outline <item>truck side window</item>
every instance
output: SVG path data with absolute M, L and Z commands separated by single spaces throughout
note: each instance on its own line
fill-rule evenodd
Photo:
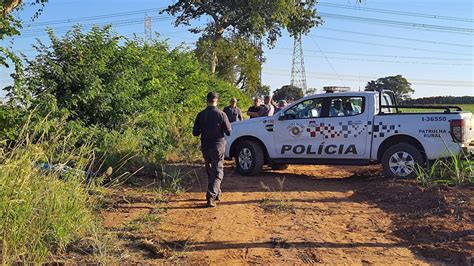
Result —
M 329 116 L 331 117 L 352 116 L 360 114 L 364 112 L 364 97 L 335 97 L 331 98 Z
M 320 117 L 323 104 L 323 99 L 321 98 L 317 98 L 319 99 L 309 99 L 301 102 L 292 107 L 285 112 L 285 119 L 296 119 L 315 118 Z

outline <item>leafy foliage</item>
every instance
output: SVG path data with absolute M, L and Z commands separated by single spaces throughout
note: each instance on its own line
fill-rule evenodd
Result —
M 316 0 L 296 1 L 292 0 L 272 1 L 248 0 L 218 1 L 219 0 L 180 0 L 171 5 L 164 11 L 176 17 L 175 25 L 190 25 L 192 20 L 199 20 L 207 16 L 212 19 L 202 27 L 193 28 L 192 32 L 204 34 L 211 37 L 213 49 L 212 51 L 211 72 L 215 74 L 218 60 L 217 49 L 220 40 L 228 30 L 240 37 L 248 38 L 250 37 L 258 39 L 265 40 L 268 46 L 272 47 L 277 39 L 281 36 L 281 29 L 287 29 L 291 36 L 302 34 L 306 34 L 311 28 L 321 23 L 320 17 L 316 15 L 316 10 L 315 8 Z
M 21 127 L 24 123 L 25 115 L 22 109 L 10 104 L 6 105 L 0 105 L 0 140 L 11 142 L 17 139 L 21 130 Z
M 270 86 L 266 85 L 259 84 L 257 87 L 256 91 L 250 94 L 250 95 L 262 97 L 270 94 L 271 89 Z
M 275 91 L 273 95 L 273 98 L 275 101 L 284 100 L 291 102 L 299 99 L 303 97 L 304 95 L 303 90 L 300 88 L 295 86 L 289 85 L 285 85 Z
M 179 48 L 171 49 L 165 42 L 157 40 L 147 43 L 138 38 L 127 39 L 113 33 L 109 25 L 103 28 L 93 27 L 89 33 L 82 32 L 80 27 L 75 27 L 61 39 L 57 38 L 52 31 L 48 32 L 51 42 L 50 46 L 40 43 L 36 47 L 38 55 L 26 65 L 24 79 L 17 79 L 15 87 L 8 88 L 9 95 L 20 106 L 38 110 L 43 116 L 66 117 L 74 131 L 86 135 L 91 134 L 96 137 L 100 151 L 120 154 L 138 154 L 159 160 L 166 159 L 171 153 L 173 158 L 192 158 L 192 151 L 198 152 L 197 138 L 189 138 L 194 115 L 205 106 L 205 95 L 211 90 L 220 92 L 224 103 L 226 98 L 235 97 L 250 103 L 239 90 L 225 82 L 217 80 L 209 74 L 197 60 L 193 52 Z
M 320 18 L 316 15 L 315 0 L 303 1 L 294 1 L 290 0 L 280 1 L 236 0 L 230 1 L 202 0 L 203 1 L 186 0 L 180 0 L 169 6 L 165 11 L 177 17 L 175 24 L 178 25 L 183 24 L 188 25 L 193 20 L 197 20 L 204 16 L 210 16 L 212 20 L 202 28 L 194 28 L 195 32 L 219 33 L 231 28 L 233 32 L 238 32 L 243 35 L 251 35 L 261 38 L 266 37 L 268 44 L 272 45 L 281 34 L 281 29 L 285 28 L 289 30 L 290 34 L 294 35 L 307 33 L 310 29 L 320 23 Z
M 415 92 L 411 87 L 411 83 L 407 82 L 409 81 L 401 75 L 397 75 L 395 76 L 391 76 L 380 78 L 375 81 L 371 81 L 367 83 L 366 87 L 366 91 L 389 90 L 394 93 L 398 100 L 403 101 L 409 100 L 411 98 L 411 94 Z
M 316 88 L 307 88 L 306 91 L 306 95 L 313 95 L 318 93 L 318 89 Z
M 257 91 L 259 85 L 261 69 L 260 66 L 263 62 L 262 51 L 260 47 L 247 38 L 240 37 L 236 35 L 228 38 L 225 37 L 221 38 L 217 43 L 215 50 L 219 59 L 216 69 L 216 76 L 237 86 L 248 94 L 251 95 Z M 212 38 L 208 35 L 201 37 L 197 43 L 196 54 L 200 62 L 210 66 L 213 59 Z
M 0 3 L 0 40 L 20 34 L 20 30 L 22 27 L 22 22 L 19 18 L 15 18 L 11 13 L 12 10 L 17 9 L 21 9 L 25 6 L 22 0 L 2 0 Z M 9 67 L 7 61 L 10 60 L 14 63 L 18 72 L 20 65 L 20 61 L 18 58 L 12 51 L 5 47 L 0 47 L 0 67 Z M 29 4 L 32 5 L 42 5 L 34 14 L 33 19 L 39 16 L 45 4 L 49 0 L 37 0 Z

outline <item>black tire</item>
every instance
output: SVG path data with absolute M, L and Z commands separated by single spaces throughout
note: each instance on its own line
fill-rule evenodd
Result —
M 288 169 L 289 165 L 287 164 L 272 164 L 271 166 L 272 170 L 284 170 Z
M 416 167 L 424 166 L 424 161 L 422 153 L 417 149 L 411 145 L 407 143 L 400 143 L 392 146 L 387 149 L 382 156 L 382 160 L 381 160 L 383 168 L 384 176 L 389 178 L 400 179 L 412 179 L 416 177 Z
M 236 149 L 235 158 L 237 172 L 243 175 L 256 175 L 260 173 L 264 164 L 264 150 L 258 142 L 252 141 L 241 141 L 238 145 Z

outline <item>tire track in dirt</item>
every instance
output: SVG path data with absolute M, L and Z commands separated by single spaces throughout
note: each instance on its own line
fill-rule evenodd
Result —
M 223 187 L 223 201 L 215 208 L 204 208 L 204 194 L 198 186 L 193 187 L 178 198 L 171 199 L 167 204 L 167 212 L 163 221 L 155 230 L 155 237 L 167 243 L 186 243 L 184 249 L 185 262 L 218 264 L 227 263 L 309 263 L 382 264 L 395 263 L 423 264 L 436 262 L 413 254 L 409 248 L 409 244 L 393 236 L 391 229 L 391 216 L 375 206 L 353 197 L 354 190 L 358 188 L 357 181 L 346 179 L 354 173 L 352 167 L 296 166 L 284 171 L 270 171 L 254 177 L 245 177 L 236 174 L 232 168 L 227 167 Z M 205 179 L 201 178 L 201 184 L 205 184 Z M 203 172 L 199 172 L 199 176 L 204 177 Z M 283 179 L 285 184 L 280 186 Z

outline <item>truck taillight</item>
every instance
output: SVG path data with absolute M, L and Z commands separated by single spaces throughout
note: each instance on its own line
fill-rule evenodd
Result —
M 450 123 L 451 136 L 452 136 L 454 142 L 460 143 L 464 143 L 466 140 L 466 132 L 465 121 L 462 119 L 458 119 L 454 120 L 451 120 Z

